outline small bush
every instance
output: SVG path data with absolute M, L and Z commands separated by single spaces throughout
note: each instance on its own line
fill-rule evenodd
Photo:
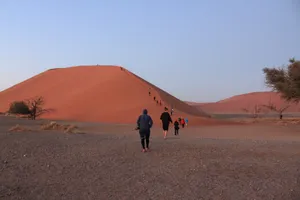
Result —
M 18 114 L 29 115 L 31 112 L 27 104 L 23 101 L 15 101 L 10 104 L 9 110 L 8 112 L 12 114 Z

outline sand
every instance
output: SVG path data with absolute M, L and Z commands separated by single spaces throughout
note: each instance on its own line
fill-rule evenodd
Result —
M 46 71 L 1 92 L 0 93 L 0 112 L 6 112 L 11 101 L 27 99 L 36 96 L 43 96 L 45 100 L 45 107 L 54 111 L 44 115 L 43 118 L 52 119 L 99 122 L 120 123 L 135 123 L 144 108 L 147 108 L 153 118 L 155 123 L 159 123 L 159 116 L 163 111 L 165 106 L 171 109 L 172 105 L 175 110 L 173 118 L 184 117 L 189 118 L 190 124 L 198 125 L 203 124 L 219 124 L 217 120 L 207 118 L 208 114 L 187 104 L 132 73 L 125 69 L 118 66 L 76 66 L 74 67 L 54 69 Z M 158 104 L 154 101 L 154 97 L 158 100 Z M 147 93 L 151 91 L 151 96 Z M 222 120 L 221 124 L 225 123 Z
M 44 122 L 39 120 L 35 121 L 5 117 L 0 117 L 0 199 L 56 199 L 130 199 L 147 200 L 151 199 L 160 200 L 178 199 L 191 200 L 197 199 L 274 200 L 296 200 L 300 198 L 299 176 L 300 160 L 300 126 L 279 127 L 261 125 L 257 126 L 209 126 L 181 129 L 179 137 L 169 135 L 168 140 L 163 140 L 161 130 L 154 128 L 151 134 L 151 152 L 141 154 L 138 134 L 131 125 L 88 123 L 81 122 L 74 124 L 84 130 L 87 134 L 68 134 L 61 131 L 47 131 L 7 132 L 10 127 L 16 124 L 34 129 L 38 128 Z
M 290 107 L 284 111 L 290 113 L 299 113 L 300 109 L 300 106 L 294 103 L 289 103 L 285 102 L 285 100 L 281 98 L 279 94 L 274 92 L 251 92 L 253 93 L 248 93 L 231 97 L 217 102 L 205 103 L 186 102 L 189 104 L 208 113 L 225 113 L 229 114 L 238 113 L 245 113 L 242 109 L 254 110 L 255 106 L 266 105 L 270 102 L 274 104 L 278 109 L 289 105 Z M 270 112 L 270 110 L 265 108 L 263 112 Z

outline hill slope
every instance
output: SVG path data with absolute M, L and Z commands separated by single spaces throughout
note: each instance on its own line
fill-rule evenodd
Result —
M 43 96 L 46 101 L 45 108 L 50 108 L 56 110 L 43 118 L 47 118 L 82 121 L 108 122 L 125 123 L 135 123 L 138 116 L 144 108 L 148 109 L 153 118 L 156 123 L 159 121 L 159 117 L 165 105 L 169 108 L 173 106 L 175 110 L 175 117 L 183 116 L 188 117 L 190 122 L 196 124 L 203 124 L 215 123 L 215 120 L 204 118 L 208 115 L 204 112 L 193 107 L 183 102 L 137 76 L 121 67 L 113 66 L 78 66 L 74 67 L 54 69 L 46 71 L 1 92 L 0 93 L 0 112 L 6 112 L 10 102 L 17 100 L 21 100 L 39 95 Z M 157 100 L 162 102 L 162 106 L 152 99 L 155 96 Z M 151 96 L 147 93 L 151 90 Z
M 193 106 L 204 111 L 211 113 L 244 113 L 243 108 L 250 109 L 250 110 L 254 108 L 256 104 L 257 105 L 266 105 L 270 102 L 271 102 L 277 106 L 277 108 L 283 107 L 287 105 L 291 105 L 290 106 L 286 111 L 287 112 L 299 112 L 300 108 L 299 105 L 292 103 L 293 104 L 288 104 L 285 100 L 281 98 L 279 94 L 274 92 L 252 92 L 254 93 L 250 93 L 238 95 L 213 103 L 205 103 L 193 104 Z

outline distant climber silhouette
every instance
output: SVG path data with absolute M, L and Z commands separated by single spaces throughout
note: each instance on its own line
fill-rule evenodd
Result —
M 154 96 L 153 98 L 155 102 L 156 98 L 156 97 Z
M 170 114 L 171 112 L 171 117 L 173 115 L 174 109 L 172 107 Z

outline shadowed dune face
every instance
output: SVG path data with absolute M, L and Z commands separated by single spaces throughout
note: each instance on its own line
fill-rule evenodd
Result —
M 188 117 L 191 124 L 211 124 L 218 123 L 214 120 L 205 118 L 207 114 L 201 110 L 196 109 L 174 97 L 123 68 L 115 66 L 78 66 L 68 68 L 52 69 L 44 72 L 12 87 L 5 90 L 0 93 L 0 111 L 4 112 L 8 110 L 9 103 L 16 100 L 21 100 L 38 96 L 43 96 L 45 99 L 45 108 L 49 108 L 54 109 L 54 112 L 44 115 L 44 118 L 63 119 L 81 121 L 109 122 L 120 123 L 135 123 L 137 118 L 141 113 L 144 108 L 147 108 L 155 123 L 159 122 L 159 117 L 165 106 L 169 108 L 173 105 L 175 110 L 174 117 Z M 154 95 L 157 100 L 162 102 L 162 105 L 153 100 Z M 149 87 L 151 92 L 151 96 L 149 96 Z
M 250 110 L 254 108 L 256 104 L 257 105 L 268 105 L 269 102 L 271 102 L 278 108 L 284 107 L 288 105 L 291 106 L 284 112 L 299 112 L 300 110 L 300 106 L 295 103 L 288 103 L 283 99 L 280 96 L 280 94 L 273 92 L 252 92 L 254 93 L 250 93 L 234 96 L 217 102 L 211 103 L 201 103 L 197 104 L 193 103 L 192 105 L 197 108 L 201 109 L 207 112 L 214 113 L 244 113 L 243 108 L 250 109 Z

